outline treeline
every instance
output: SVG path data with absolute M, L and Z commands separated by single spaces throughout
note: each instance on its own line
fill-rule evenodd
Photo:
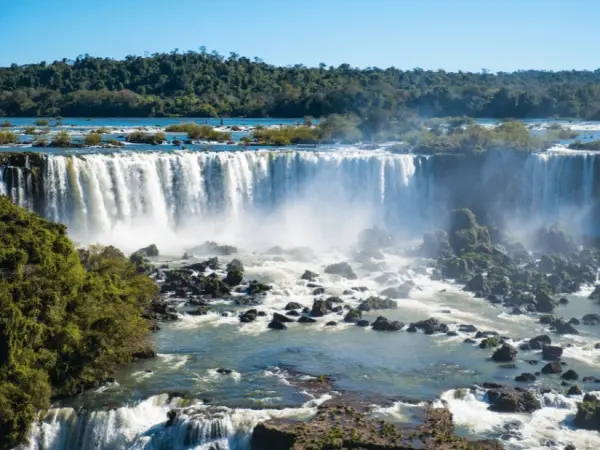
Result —
M 123 61 L 85 56 L 78 59 L 0 68 L 0 115 L 15 116 L 182 116 L 321 117 L 333 114 L 354 114 L 364 121 L 379 114 L 396 116 L 406 109 L 425 117 L 461 116 L 500 118 L 566 117 L 590 119 L 600 119 L 600 71 L 567 71 L 555 72 L 530 70 L 511 73 L 476 73 L 415 70 L 381 69 L 375 68 L 357 69 L 345 64 L 335 67 L 308 68 L 301 65 L 280 67 L 232 54 L 228 57 L 203 51 L 198 52 L 154 54 L 150 57 L 127 56 Z
M 114 247 L 93 247 L 77 251 L 67 236 L 65 226 L 48 221 L 11 203 L 9 198 L 0 196 L 0 450 L 10 449 L 22 443 L 38 411 L 49 408 L 51 396 L 72 395 L 107 380 L 119 364 L 130 361 L 137 355 L 149 356 L 149 326 L 140 314 L 159 290 L 149 277 L 139 274 L 136 266 Z

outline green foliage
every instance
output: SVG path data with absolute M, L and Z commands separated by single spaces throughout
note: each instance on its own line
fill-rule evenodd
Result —
M 47 119 L 38 119 L 33 123 L 38 126 L 48 126 L 49 124 L 49 120 Z
M 9 128 L 13 126 L 12 123 L 6 120 L 1 123 L 0 122 L 0 127 L 5 128 Z
M 352 143 L 361 141 L 363 137 L 362 133 L 358 127 L 359 123 L 358 119 L 354 116 L 344 116 L 337 114 L 333 114 L 329 116 L 319 124 L 319 128 L 321 135 L 324 140 L 331 140 Z
M 34 135 L 36 130 L 37 129 L 33 126 L 28 126 L 24 128 L 24 134 L 27 135 Z
M 48 140 L 45 138 L 41 137 L 37 137 L 34 141 L 33 143 L 33 147 L 47 147 L 49 144 Z
M 63 148 L 67 148 L 71 146 L 71 135 L 66 131 L 60 131 L 60 132 L 53 136 L 49 146 Z
M 98 146 L 102 144 L 102 135 L 95 132 L 91 132 L 85 136 L 84 140 L 84 144 L 87 146 Z
M 180 132 L 187 133 L 188 139 L 195 140 L 203 140 L 221 142 L 226 142 L 231 140 L 231 133 L 227 132 L 221 132 L 216 130 L 212 127 L 207 125 L 202 125 L 202 126 L 192 122 L 193 123 L 185 123 L 169 125 L 166 129 L 167 132 Z
M 135 131 L 127 135 L 126 139 L 128 142 L 154 145 L 161 144 L 166 140 L 165 134 L 161 132 L 158 132 L 154 134 L 147 133 L 140 131 Z
M 256 128 L 252 131 L 251 135 L 253 143 L 264 145 L 274 145 L 281 146 L 293 144 L 317 144 L 321 139 L 321 133 L 320 129 L 306 126 L 281 126 L 283 127 L 263 128 Z
M 124 146 L 124 143 L 120 141 L 113 139 L 109 139 L 105 141 L 106 144 L 120 147 Z
M 106 134 L 110 132 L 111 131 L 107 128 L 105 127 L 101 127 L 93 131 L 98 134 Z
M 158 290 L 150 278 L 138 274 L 136 267 L 116 248 L 95 246 L 77 252 L 68 237 L 65 226 L 50 222 L 11 203 L 7 197 L 0 197 L 0 450 L 9 449 L 22 442 L 38 410 L 49 407 L 50 395 L 71 395 L 100 382 L 112 374 L 118 365 L 131 360 L 134 353 L 148 348 L 148 327 L 140 314 Z
M 63 117 L 59 116 L 58 116 L 54 118 L 55 123 L 54 124 L 55 126 L 59 126 L 62 125 L 63 121 Z
M 582 142 L 578 140 L 572 143 L 568 146 L 569 149 L 578 150 L 592 151 L 596 151 L 600 150 L 600 140 L 598 140 L 587 142 Z
M 8 131 L 0 131 L 0 145 L 7 145 L 17 143 L 18 139 L 15 133 Z

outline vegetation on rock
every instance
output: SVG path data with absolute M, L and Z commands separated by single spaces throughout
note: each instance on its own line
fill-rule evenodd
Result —
M 161 132 L 158 132 L 154 134 L 147 133 L 140 131 L 135 131 L 127 135 L 126 141 L 132 143 L 149 144 L 153 145 L 162 144 L 166 139 L 165 134 Z
M 101 382 L 111 375 L 119 364 L 132 360 L 134 354 L 148 352 L 148 324 L 140 316 L 158 290 L 150 278 L 138 274 L 135 268 L 117 248 L 96 246 L 76 251 L 63 225 L 50 222 L 13 204 L 5 197 L 0 197 L 0 449 L 9 449 L 22 442 L 38 410 L 49 407 L 51 396 L 72 395 Z

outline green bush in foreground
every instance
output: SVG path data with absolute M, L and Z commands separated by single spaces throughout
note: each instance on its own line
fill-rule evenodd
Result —
M 5 145 L 12 144 L 17 142 L 17 137 L 15 133 L 8 131 L 0 131 L 0 145 Z
M 61 131 L 55 135 L 52 139 L 50 143 L 50 146 L 54 147 L 67 148 L 71 146 L 72 140 L 70 134 L 66 131 Z
M 98 132 L 91 132 L 85 136 L 84 140 L 84 144 L 87 146 L 98 146 L 102 144 L 102 135 L 97 133 Z
M 22 442 L 39 409 L 49 408 L 51 395 L 73 395 L 104 380 L 112 374 L 118 365 L 131 360 L 134 353 L 148 348 L 148 327 L 140 314 L 158 290 L 150 278 L 138 274 L 134 265 L 116 248 L 96 246 L 77 252 L 67 236 L 65 226 L 48 221 L 11 203 L 7 197 L 0 197 L 0 450 L 10 449 Z

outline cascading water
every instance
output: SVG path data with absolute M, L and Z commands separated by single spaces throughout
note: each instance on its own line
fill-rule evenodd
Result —
M 47 159 L 44 176 L 45 214 L 48 218 L 68 224 L 72 235 L 82 242 L 111 242 L 128 247 L 140 234 L 162 236 L 181 241 L 190 236 L 219 234 L 230 240 L 236 237 L 272 237 L 274 225 L 308 238 L 339 236 L 341 230 L 383 223 L 406 229 L 420 229 L 428 218 L 432 191 L 423 168 L 427 159 L 411 155 L 396 155 L 370 152 L 283 152 L 246 151 L 232 152 L 121 153 L 112 155 L 51 156 Z

